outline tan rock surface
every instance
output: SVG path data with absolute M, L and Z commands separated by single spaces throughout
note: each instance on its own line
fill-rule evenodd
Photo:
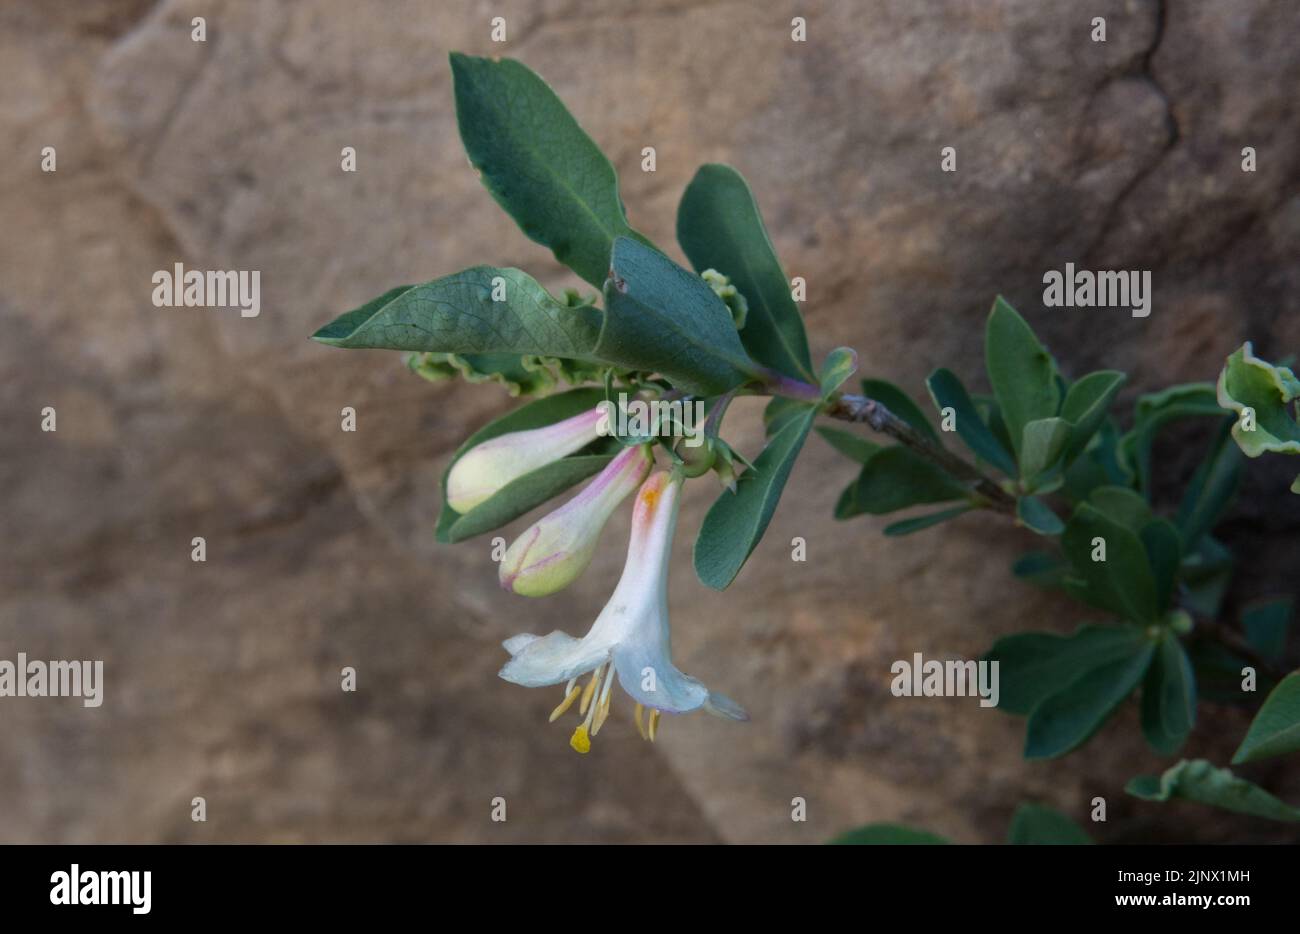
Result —
M 432 543 L 439 473 L 462 436 L 513 403 L 495 387 L 430 385 L 407 374 L 394 353 L 333 351 L 305 340 L 320 323 L 398 283 L 428 279 L 479 262 L 522 266 L 556 289 L 574 280 L 497 209 L 467 166 L 455 127 L 446 52 L 515 55 L 545 76 L 617 165 L 632 221 L 659 243 L 671 243 L 677 198 L 700 162 L 730 161 L 750 178 L 788 271 L 809 281 L 807 320 L 816 357 L 843 343 L 859 348 L 863 372 L 896 380 L 917 395 L 937 364 L 977 379 L 981 320 L 999 290 L 1018 305 L 1074 374 L 1104 365 L 1131 371 L 1129 394 L 1212 376 L 1241 339 L 1276 358 L 1300 348 L 1300 219 L 1295 8 L 1253 0 L 1226 3 L 1053 2 L 727 3 L 416 3 L 103 2 L 63 6 L 32 1 L 0 7 L 1 216 L 2 438 L 0 513 L 12 558 L 0 565 L 0 655 L 104 658 L 107 702 L 93 711 L 69 701 L 6 701 L 0 727 L 0 838 L 7 840 L 399 840 L 818 841 L 862 821 L 906 821 L 967 841 L 997 841 L 1020 800 L 1052 802 L 1082 820 L 1095 794 L 1111 802 L 1100 839 L 1286 839 L 1277 829 L 1182 807 L 1139 807 L 1121 791 L 1131 774 L 1159 769 L 1128 710 L 1085 752 L 1048 765 L 1020 760 L 1022 722 L 963 700 L 894 699 L 887 688 L 894 658 L 977 656 L 999 635 L 1027 628 L 1069 629 L 1080 612 L 1014 581 L 1007 567 L 1032 537 L 995 534 L 982 516 L 899 542 L 880 537 L 881 521 L 832 522 L 831 508 L 852 467 L 812 440 L 765 540 L 726 596 L 707 591 L 690 571 L 689 542 L 712 492 L 689 491 L 672 587 L 680 666 L 745 703 L 754 721 L 741 727 L 698 716 L 671 721 L 654 748 L 637 741 L 624 706 L 584 760 L 544 718 L 557 698 L 499 682 L 500 639 L 516 631 L 581 630 L 600 608 L 621 566 L 626 516 L 614 520 L 594 566 L 570 593 L 531 603 L 500 593 L 485 539 L 449 549 Z M 1239 516 L 1227 529 L 1248 560 L 1241 596 L 1293 588 L 1299 507 L 1277 499 L 1290 474 L 1253 463 Z M 1066 263 L 1153 270 L 1154 313 L 1042 308 L 1041 275 Z M 261 270 L 262 313 L 152 307 L 150 275 L 173 265 Z M 1226 761 L 1246 719 L 1208 707 L 1189 751 Z M 752 455 L 762 438 L 756 407 L 738 406 L 735 440 Z M 1252 774 L 1300 800 L 1300 780 L 1275 766 Z M 357 694 L 337 690 L 342 665 L 358 668 Z M 789 41 L 793 14 L 808 17 L 809 43 Z M 38 431 L 43 405 L 58 408 L 58 433 Z M 492 15 L 506 16 L 509 42 L 489 42 Z M 44 145 L 58 147 L 58 173 L 38 171 Z M 945 145 L 958 148 L 958 173 L 937 171 Z M 1108 42 L 1088 40 L 1091 16 L 1107 17 Z M 189 821 L 192 796 L 208 798 L 208 823 Z M 359 172 L 340 172 L 341 147 L 357 148 Z M 788 560 L 794 535 L 808 539 L 808 563 Z M 508 799 L 506 824 L 488 820 L 492 796 Z M 658 172 L 638 171 L 644 145 L 657 147 Z M 207 537 L 208 562 L 188 560 L 194 535 Z M 341 407 L 356 407 L 358 432 L 339 431 Z M 1259 172 L 1239 171 L 1245 145 L 1258 149 Z M 808 799 L 808 822 L 790 821 L 792 797 Z M 207 16 L 208 42 L 189 40 L 195 15 Z M 1189 463 L 1171 448 L 1170 475 Z

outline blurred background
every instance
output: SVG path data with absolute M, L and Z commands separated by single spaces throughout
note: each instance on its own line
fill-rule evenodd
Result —
M 862 374 L 891 379 L 922 399 L 926 374 L 944 364 L 982 390 L 981 326 L 996 293 L 1006 294 L 1074 376 L 1102 366 L 1129 371 L 1122 411 L 1138 393 L 1217 376 L 1224 357 L 1247 338 L 1270 360 L 1300 351 L 1299 4 L 1261 0 L 897 2 L 504 2 L 9 0 L 0 9 L 0 529 L 0 657 L 104 659 L 104 705 L 89 710 L 73 699 L 0 699 L 0 839 L 5 842 L 396 841 L 817 842 L 869 820 L 911 823 L 965 842 L 999 842 L 1019 802 L 1049 803 L 1085 823 L 1093 796 L 1107 798 L 1109 821 L 1087 826 L 1101 841 L 1294 841 L 1296 831 L 1191 805 L 1143 805 L 1121 791 L 1129 777 L 1168 766 L 1143 744 L 1132 703 L 1083 751 L 1051 763 L 1021 761 L 1023 722 L 965 699 L 893 698 L 888 689 L 893 659 L 977 657 L 1000 635 L 1031 628 L 1066 632 L 1087 617 L 1075 605 L 1015 580 L 1008 568 L 1034 537 L 978 514 L 899 542 L 881 537 L 882 519 L 834 523 L 831 508 L 854 467 L 811 438 L 765 540 L 725 596 L 695 581 L 688 547 L 713 491 L 694 483 L 683 511 L 671 590 L 679 666 L 746 705 L 754 720 L 741 726 L 701 716 L 670 719 L 653 747 L 637 738 L 623 698 L 586 758 L 568 749 L 568 727 L 545 721 L 558 696 L 500 682 L 501 639 L 520 631 L 586 631 L 621 569 L 628 516 L 614 519 L 594 565 L 570 592 L 535 602 L 501 593 L 486 538 L 451 548 L 434 545 L 438 476 L 462 437 L 515 403 L 497 386 L 431 385 L 407 373 L 397 353 L 331 350 L 306 339 L 321 324 L 389 288 L 485 263 L 523 267 L 554 291 L 577 282 L 497 208 L 468 166 L 455 125 L 447 51 L 516 56 L 547 79 L 618 168 L 631 222 L 660 244 L 672 244 L 677 199 L 700 162 L 728 161 L 749 178 L 788 273 L 808 280 L 805 312 L 815 359 L 842 343 L 859 349 Z M 1295 467 L 1268 458 L 1248 464 L 1240 504 L 1222 532 L 1243 562 L 1228 604 L 1296 589 L 1300 500 L 1285 493 Z M 1065 265 L 1152 271 L 1153 313 L 1042 307 L 1042 274 Z M 262 311 L 153 307 L 151 275 L 179 261 L 188 268 L 261 270 Z M 1226 763 L 1248 723 L 1247 713 L 1206 705 L 1186 753 Z M 1171 489 L 1187 475 L 1209 429 L 1190 425 L 1157 448 L 1158 475 Z M 1284 757 L 1242 771 L 1284 799 L 1300 802 L 1300 776 Z M 739 406 L 728 425 L 751 457 L 762 443 L 758 408 Z M 941 147 L 957 148 L 958 172 L 939 172 Z M 808 562 L 790 561 L 791 537 L 807 539 Z M 42 407 L 56 407 L 58 432 L 40 431 Z M 341 667 L 357 669 L 358 691 L 340 691 Z M 808 42 L 791 42 L 792 17 L 806 17 Z M 642 147 L 657 148 L 657 172 L 640 171 Z M 340 431 L 341 407 L 356 408 L 357 432 Z M 490 821 L 492 797 L 506 797 L 508 821 Z M 207 562 L 191 562 L 192 537 L 207 538 Z M 508 42 L 489 40 L 494 16 L 505 16 Z M 207 42 L 191 41 L 192 16 L 206 17 Z M 1258 171 L 1241 172 L 1242 147 L 1256 148 Z M 57 172 L 40 171 L 44 146 L 56 147 Z M 207 799 L 207 822 L 191 821 L 193 797 Z M 339 170 L 346 146 L 357 150 L 357 172 Z M 1106 18 L 1106 42 L 1090 40 L 1094 16 Z M 807 821 L 791 821 L 793 797 L 807 800 Z

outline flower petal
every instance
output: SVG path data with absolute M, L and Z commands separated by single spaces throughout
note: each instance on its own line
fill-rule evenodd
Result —
M 628 448 L 612 460 L 597 477 L 568 502 L 539 519 L 511 544 L 498 567 L 502 588 L 527 596 L 544 596 L 557 592 L 575 581 L 591 562 L 602 530 L 617 506 L 642 483 L 654 459 L 647 445 Z
M 609 657 L 609 645 L 588 638 L 578 639 L 558 630 L 540 638 L 529 634 L 516 635 L 502 644 L 512 656 L 498 674 L 502 679 L 527 687 L 538 687 L 564 682 L 594 669 Z
M 700 681 L 681 672 L 671 661 L 667 653 L 667 645 L 652 645 L 625 643 L 614 647 L 613 657 L 621 686 L 633 699 L 644 706 L 672 713 L 681 713 L 694 710 L 704 705 L 709 696 L 709 691 Z
M 740 705 L 728 697 L 716 692 L 710 692 L 703 708 L 710 713 L 723 718 L 739 721 L 746 721 L 750 719 L 748 712 Z

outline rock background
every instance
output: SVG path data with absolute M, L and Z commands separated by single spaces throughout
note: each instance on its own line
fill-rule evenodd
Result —
M 1007 294 L 1075 375 L 1105 364 L 1131 372 L 1127 397 L 1177 381 L 1213 379 L 1225 354 L 1249 337 L 1267 358 L 1300 350 L 1299 6 L 1274 2 L 816 2 L 267 3 L 112 0 L 67 5 L 21 0 L 0 6 L 0 323 L 0 448 L 0 657 L 103 658 L 106 703 L 88 711 L 72 700 L 4 700 L 0 728 L 0 841 L 818 841 L 863 821 L 907 821 L 970 843 L 999 841 L 1018 802 L 1042 800 L 1085 820 L 1093 795 L 1110 802 L 1100 840 L 1295 840 L 1293 831 L 1188 805 L 1142 806 L 1121 792 L 1131 774 L 1160 769 L 1127 708 L 1086 751 L 1049 764 L 1019 759 L 1023 722 L 960 700 L 894 699 L 887 688 L 894 658 L 977 656 L 999 635 L 1031 627 L 1067 630 L 1083 618 L 1072 605 L 1016 583 L 1007 566 L 1031 541 L 976 516 L 901 542 L 880 537 L 881 520 L 833 523 L 830 509 L 853 468 L 812 440 L 765 540 L 726 597 L 694 581 L 687 544 L 711 496 L 699 485 L 688 496 L 672 589 L 679 664 L 747 705 L 755 719 L 742 727 L 700 716 L 671 721 L 655 747 L 638 741 L 624 705 L 584 759 L 544 717 L 557 698 L 499 682 L 500 639 L 516 631 L 585 628 L 621 568 L 625 516 L 606 532 L 608 548 L 572 592 L 533 604 L 500 594 L 484 540 L 449 549 L 432 543 L 439 474 L 461 437 L 513 403 L 495 387 L 428 384 L 406 373 L 395 353 L 333 351 L 305 339 L 320 324 L 399 282 L 421 281 L 479 262 L 523 266 L 557 290 L 574 280 L 497 209 L 467 166 L 454 124 L 447 51 L 518 56 L 547 78 L 619 168 L 632 222 L 659 243 L 672 243 L 676 199 L 700 162 L 730 161 L 750 178 L 788 272 L 808 279 L 807 320 L 816 358 L 840 343 L 859 348 L 862 369 L 922 394 L 924 374 L 942 363 L 977 381 L 982 321 L 996 292 Z M 1225 529 L 1246 565 L 1232 599 L 1294 589 L 1300 507 L 1283 493 L 1295 469 L 1252 462 L 1240 507 Z M 1154 313 L 1141 321 L 1120 310 L 1043 309 L 1041 275 L 1066 263 L 1154 272 Z M 152 307 L 150 275 L 174 264 L 262 271 L 262 314 Z M 1226 762 L 1247 721 L 1241 713 L 1206 706 L 1188 753 Z M 1277 760 L 1248 774 L 1299 801 L 1300 775 Z M 1161 448 L 1163 477 L 1178 480 L 1195 430 Z M 732 430 L 751 454 L 761 439 L 757 408 L 741 407 Z M 791 563 L 786 542 L 806 537 L 810 561 Z M 939 172 L 939 149 L 957 147 L 958 173 Z M 359 670 L 359 692 L 338 690 L 341 666 Z M 791 16 L 808 18 L 809 42 L 790 42 Z M 340 172 L 341 147 L 358 149 L 359 172 Z M 488 41 L 494 15 L 506 16 L 509 42 Z M 39 171 L 41 147 L 57 147 L 58 172 Z M 44 405 L 57 407 L 58 433 L 38 430 Z M 359 431 L 339 431 L 342 406 L 357 408 Z M 494 795 L 507 797 L 509 821 L 488 820 Z M 657 147 L 658 172 L 638 170 L 644 145 Z M 207 537 L 207 563 L 189 561 L 194 535 Z M 1107 18 L 1107 42 L 1089 41 L 1092 16 Z M 193 796 L 207 797 L 207 823 L 189 820 Z M 807 798 L 808 821 L 790 821 L 791 797 Z M 207 43 L 189 40 L 195 15 L 207 16 Z M 1258 172 L 1239 171 L 1245 145 L 1257 148 Z

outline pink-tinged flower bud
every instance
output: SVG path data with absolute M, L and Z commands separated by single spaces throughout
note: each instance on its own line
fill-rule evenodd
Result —
M 448 505 L 458 513 L 465 513 L 489 498 L 511 482 L 535 470 L 585 447 L 599 437 L 602 411 L 596 408 L 551 425 L 535 429 L 508 433 L 489 439 L 469 450 L 455 462 L 448 474 L 446 488 Z
M 627 448 L 616 457 L 576 496 L 532 525 L 508 549 L 500 565 L 500 578 L 503 588 L 525 596 L 543 596 L 557 592 L 576 580 L 592 560 L 601 531 L 617 506 L 641 485 L 654 459 L 647 444 Z

